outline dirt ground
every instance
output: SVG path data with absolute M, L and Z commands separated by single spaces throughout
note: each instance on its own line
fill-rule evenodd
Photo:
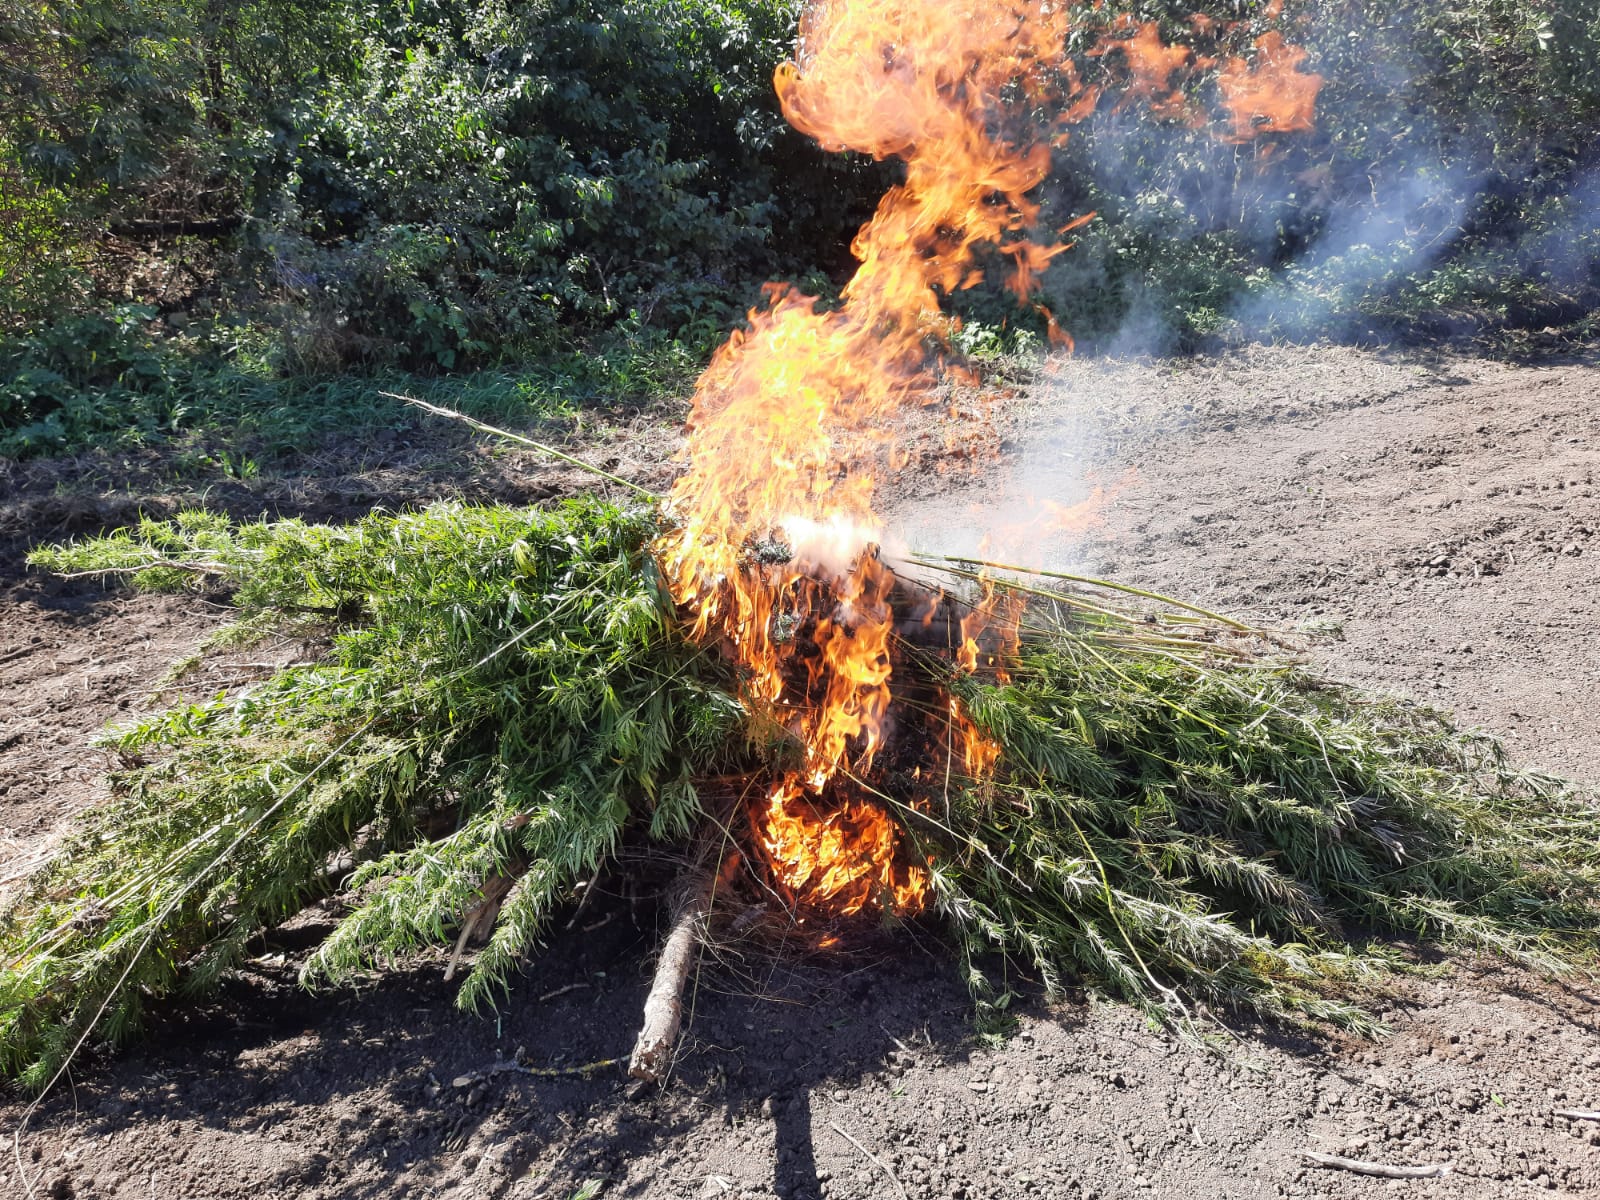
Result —
M 499 1017 L 457 1013 L 437 959 L 361 988 L 311 996 L 293 986 L 295 947 L 265 953 L 214 1004 L 166 1010 L 148 1042 L 114 1058 L 88 1059 L 30 1121 L 17 1162 L 0 1146 L 0 1195 L 23 1195 L 21 1169 L 45 1197 L 576 1197 L 983 1197 L 1600 1196 L 1600 1124 L 1554 1116 L 1554 1109 L 1600 1107 L 1600 994 L 1586 981 L 1553 982 L 1489 963 L 1438 964 L 1394 984 L 1378 1002 L 1394 1033 L 1378 1043 L 1309 1040 L 1249 1026 L 1203 1050 L 1180 1043 L 1126 1009 L 1077 996 L 1055 1006 L 1025 1000 L 1010 1037 L 994 1045 L 975 1035 L 969 1001 L 931 926 L 867 935 L 833 958 L 724 956 L 704 963 L 677 1072 L 664 1092 L 629 1100 L 619 1070 L 552 1076 L 495 1068 L 513 1060 L 562 1069 L 627 1053 L 646 988 L 658 914 L 641 897 L 597 897 L 528 969 Z M 1264 348 L 1220 358 L 1149 364 L 1070 363 L 1021 390 L 994 413 L 1011 474 L 927 471 L 896 494 L 906 540 L 937 549 L 1001 528 L 990 550 L 1045 555 L 1307 634 L 1312 659 L 1330 674 L 1436 705 L 1501 736 L 1521 763 L 1600 783 L 1600 497 L 1600 368 L 1593 359 L 1507 364 L 1460 357 L 1315 348 Z M 86 742 L 101 725 L 141 706 L 164 672 L 223 618 L 215 605 L 27 576 L 16 563 L 23 545 L 178 507 L 200 486 L 170 484 L 158 462 L 89 462 L 0 472 L 0 681 L 0 891 L 48 850 L 66 818 L 97 796 L 100 757 Z M 531 501 L 575 485 L 532 458 L 434 435 L 318 457 L 298 476 L 208 483 L 207 501 L 244 515 L 268 511 L 337 517 L 448 493 Z M 655 484 L 668 477 L 674 412 L 620 416 L 585 443 L 611 470 Z M 1396 1164 L 1452 1163 L 1447 1177 L 1396 1182 L 1311 1167 L 1306 1149 Z M 1107 493 L 1065 533 L 1036 520 L 1040 498 L 1078 501 L 1099 483 Z M 0 1100 L 0 1128 L 14 1129 L 23 1105 Z

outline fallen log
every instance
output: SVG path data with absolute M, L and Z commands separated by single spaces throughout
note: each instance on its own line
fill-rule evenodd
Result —
M 243 213 L 220 217 L 189 219 L 127 219 L 111 222 L 106 229 L 114 236 L 130 238 L 147 238 L 183 235 L 202 237 L 220 237 L 234 233 L 242 227 L 246 219 Z

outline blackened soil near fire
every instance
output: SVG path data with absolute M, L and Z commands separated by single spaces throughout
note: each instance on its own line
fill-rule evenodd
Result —
M 866 934 L 830 959 L 723 955 L 702 965 L 682 1057 L 666 1091 L 630 1101 L 618 1072 L 560 1078 L 478 1073 L 521 1047 L 530 1063 L 577 1064 L 627 1053 L 647 985 L 659 914 L 642 896 L 596 898 L 526 971 L 497 1019 L 457 1013 L 437 959 L 361 988 L 307 996 L 292 983 L 297 948 L 266 954 L 210 1006 L 167 1010 L 145 1045 L 85 1062 L 32 1119 L 20 1155 L 41 1196 L 62 1197 L 573 1197 L 589 1180 L 614 1197 L 1052 1197 L 1499 1196 L 1600 1194 L 1600 1124 L 1568 1121 L 1553 1110 L 1600 1107 L 1600 995 L 1585 981 L 1551 982 L 1486 961 L 1454 964 L 1397 983 L 1377 1001 L 1394 1034 L 1378 1043 L 1304 1039 L 1250 1027 L 1212 1053 L 1186 1048 L 1124 1008 L 1071 997 L 1056 1005 L 1022 999 L 1010 1037 L 992 1046 L 976 1036 L 966 993 L 932 928 Z M 1591 360 L 1510 365 L 1464 358 L 1289 347 L 1208 360 L 1138 365 L 1070 364 L 1015 396 L 994 414 L 1016 489 L 1050 495 L 1114 480 L 1098 523 L 1064 548 L 1073 563 L 1313 635 L 1311 657 L 1333 675 L 1433 704 L 1500 734 L 1522 762 L 1600 782 L 1600 512 L 1600 368 Z M 219 617 L 201 604 L 26 579 L 12 562 L 0 598 L 0 881 L 11 882 L 97 792 L 98 757 L 84 746 L 93 729 L 131 708 Z M 569 490 L 576 482 L 520 455 L 471 458 L 449 439 L 450 470 L 412 447 L 373 488 L 375 504 L 460 492 L 521 498 Z M 927 469 L 894 497 L 914 540 L 998 522 L 1003 467 L 944 465 L 930 448 Z M 606 461 L 658 481 L 674 436 L 672 413 L 606 434 Z M 1307 1166 L 1305 1149 L 1395 1164 L 1453 1163 L 1449 1176 L 1400 1184 Z M 93 515 L 95 482 L 53 479 L 10 503 L 43 533 L 86 521 L 48 515 L 63 494 Z M 350 495 L 350 475 L 260 483 L 231 503 L 240 512 L 296 508 L 284 496 Z M 0 1169 L 0 1195 L 23 1194 L 9 1150 Z M 8 1133 L 23 1109 L 14 1096 L 3 1101 Z M 310 913 L 297 946 L 327 919 Z

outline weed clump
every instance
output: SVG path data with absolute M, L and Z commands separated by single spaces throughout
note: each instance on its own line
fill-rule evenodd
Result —
M 741 714 L 710 656 L 675 637 L 643 559 L 650 518 L 588 501 L 552 513 L 444 506 L 411 516 L 376 516 L 341 530 L 294 521 L 236 527 L 201 513 L 33 557 L 41 566 L 127 572 L 143 587 L 225 586 L 258 630 L 266 613 L 301 626 L 313 618 L 333 633 L 323 662 L 284 670 L 260 686 L 177 707 L 105 737 L 122 764 L 112 777 L 113 795 L 5 917 L 0 995 L 0 1066 L 41 1084 L 91 1020 L 113 1040 L 134 1029 L 149 998 L 177 989 L 205 990 L 238 962 L 250 937 L 332 891 L 346 870 L 351 909 L 307 969 L 307 978 L 339 978 L 443 938 L 494 871 L 521 876 L 463 985 L 462 1003 L 477 1004 L 535 942 L 542 920 L 574 884 L 612 857 L 627 826 L 640 817 L 657 840 L 683 837 L 702 816 L 693 780 L 736 747 Z
M 489 1002 L 578 884 L 618 864 L 625 845 L 667 859 L 741 833 L 740 814 L 709 781 L 761 776 L 785 750 L 715 649 L 688 639 L 653 571 L 657 515 L 586 499 L 546 512 L 450 505 L 333 528 L 292 521 L 236 526 L 200 513 L 33 555 L 42 568 L 126 574 L 142 587 L 227 589 L 247 630 L 317 630 L 327 650 L 317 661 L 111 731 L 113 795 L 0 918 L 0 1069 L 39 1087 L 87 1036 L 127 1037 L 155 996 L 211 988 L 244 957 L 250 939 L 324 896 L 343 896 L 343 916 L 302 970 L 307 983 L 332 982 L 460 937 L 493 897 L 499 912 L 458 993 L 466 1007 Z M 1459 733 L 1434 714 L 1325 685 L 1190 613 L 1152 622 L 1066 597 L 1033 605 L 1006 683 L 965 674 L 926 648 L 901 647 L 906 669 L 936 677 L 1001 751 L 985 778 L 952 777 L 934 806 L 879 795 L 929 869 L 932 894 L 980 998 L 995 998 L 987 965 L 1001 955 L 1054 989 L 1075 978 L 1180 1022 L 1204 1004 L 1371 1030 L 1354 983 L 1393 964 L 1390 936 L 1489 949 L 1549 969 L 1581 961 L 1595 941 L 1600 815 L 1555 781 L 1512 772 L 1491 740 Z

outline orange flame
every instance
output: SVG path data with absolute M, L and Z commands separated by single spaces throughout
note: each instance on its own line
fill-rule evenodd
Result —
M 698 383 L 688 430 L 687 466 L 666 503 L 672 524 L 655 549 L 676 601 L 690 612 L 695 636 L 715 636 L 743 669 L 745 698 L 777 716 L 803 746 L 803 765 L 782 779 L 752 815 L 755 836 L 775 877 L 797 901 L 852 913 L 870 905 L 913 913 L 926 901 L 928 878 L 923 866 L 905 863 L 899 828 L 876 803 L 852 794 L 838 777 L 869 771 L 880 748 L 892 699 L 895 578 L 876 553 L 882 532 L 872 506 L 877 477 L 914 459 L 897 445 L 896 414 L 932 400 L 953 326 L 939 298 L 981 280 L 980 257 L 1009 261 L 1011 287 L 1023 298 L 1063 245 L 1029 240 L 1040 209 L 1029 193 L 1046 177 L 1060 124 L 1088 116 L 1099 97 L 1081 84 L 1067 56 L 1068 6 L 1049 0 L 822 0 L 804 15 L 795 61 L 779 67 L 774 82 L 787 120 L 826 147 L 904 160 L 905 181 L 888 192 L 851 246 L 859 265 L 835 308 L 778 284 L 714 357 Z M 1020 606 L 991 587 L 961 625 L 960 662 L 1002 680 L 1016 645 Z M 1137 93 L 1157 109 L 1184 103 L 1171 79 L 1190 52 L 1164 48 L 1152 24 L 1122 42 Z M 992 771 L 1000 751 L 951 700 L 950 720 L 962 733 L 964 762 L 974 776 Z M 1295 75 L 1299 60 L 1262 41 L 1262 59 L 1231 95 L 1262 92 L 1267 79 Z M 1023 118 L 1046 107 L 1059 113 L 1055 129 Z M 1291 113 L 1266 119 L 1275 132 L 1294 127 Z
M 1010 677 L 1006 664 L 1017 652 L 1020 636 L 1020 625 L 1023 607 L 1020 596 L 1014 591 L 997 587 L 987 572 L 981 572 L 982 596 L 960 623 L 962 642 L 956 653 L 957 666 L 970 674 L 981 668 L 992 670 L 998 682 L 1007 683 Z
M 962 762 L 967 772 L 972 778 L 980 780 L 988 777 L 993 773 L 1002 753 L 1001 745 L 972 721 L 956 698 L 950 697 L 949 712 L 952 727 L 962 738 Z
M 822 655 L 809 664 L 812 685 L 824 694 L 806 744 L 808 783 L 819 791 L 840 766 L 852 741 L 859 745 L 854 762 L 855 769 L 868 771 L 877 748 L 883 720 L 890 698 L 888 683 L 891 673 L 889 642 L 892 625 L 887 600 L 894 576 L 875 556 L 866 556 L 840 586 L 839 603 L 834 613 L 818 621 L 814 640 Z
M 1300 68 L 1308 56 L 1306 50 L 1286 43 L 1281 33 L 1269 32 L 1255 41 L 1258 56 L 1253 66 L 1238 56 L 1230 59 L 1218 75 L 1218 84 L 1233 125 L 1227 140 L 1243 143 L 1266 134 L 1301 132 L 1314 128 L 1315 101 L 1324 79 L 1319 74 L 1302 72 Z
M 847 800 L 823 815 L 816 811 L 806 797 L 806 786 L 791 776 L 774 789 L 764 809 L 754 813 L 758 836 L 778 881 L 799 901 L 822 906 L 849 916 L 873 904 L 901 915 L 921 911 L 929 889 L 929 873 L 920 866 L 897 863 L 898 829 L 881 807 L 860 799 Z
M 1188 117 L 1199 120 L 1198 114 L 1192 114 L 1175 77 L 1193 62 L 1193 53 L 1186 47 L 1165 44 L 1160 35 L 1158 22 L 1152 20 L 1138 25 L 1130 14 L 1124 14 L 1115 27 L 1119 29 L 1135 29 L 1131 37 L 1109 40 L 1088 52 L 1091 57 L 1101 57 L 1116 49 L 1122 52 L 1130 78 L 1123 92 L 1123 104 L 1143 100 L 1155 117 L 1170 119 Z
M 1020 294 L 1060 248 L 1035 245 L 1023 236 L 1039 214 L 1028 194 L 1046 176 L 1050 154 L 1046 140 L 1006 137 L 1012 106 L 1060 97 L 1066 28 L 1060 8 L 1038 0 L 997 0 L 974 6 L 918 0 L 822 4 L 806 12 L 797 60 L 779 68 L 774 81 L 787 119 L 826 146 L 905 160 L 906 181 L 888 193 L 851 248 L 861 264 L 833 310 L 781 287 L 715 357 L 699 383 L 690 422 L 689 467 L 673 489 L 668 508 L 679 524 L 657 548 L 676 600 L 692 609 L 697 633 L 719 632 L 748 671 L 748 694 L 781 712 L 806 749 L 803 773 L 780 784 L 756 826 L 778 875 L 798 896 L 848 912 L 888 896 L 896 911 L 914 911 L 922 895 L 895 861 L 898 834 L 886 814 L 865 800 L 846 800 L 824 816 L 811 804 L 840 770 L 866 771 L 878 747 L 890 698 L 893 577 L 874 552 L 880 533 L 871 508 L 874 478 L 893 453 L 895 413 L 932 396 L 949 327 L 938 297 L 979 281 L 975 255 L 985 247 L 1007 256 Z M 808 635 L 803 671 L 796 669 L 795 629 Z

